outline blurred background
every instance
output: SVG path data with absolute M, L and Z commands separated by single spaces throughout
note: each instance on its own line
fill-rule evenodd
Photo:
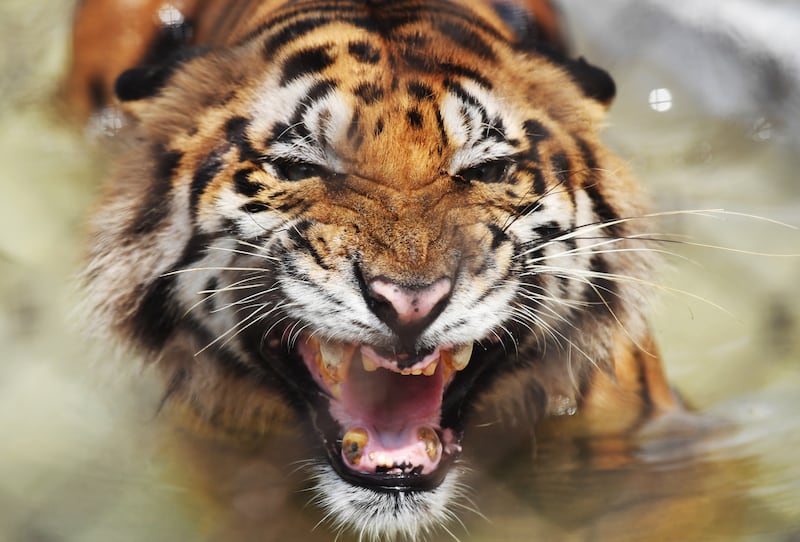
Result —
M 747 500 L 736 512 L 742 525 L 730 526 L 724 517 L 684 534 L 683 540 L 800 540 L 800 258 L 780 255 L 800 254 L 800 216 L 800 2 L 792 0 L 560 0 L 575 52 L 611 72 L 619 87 L 606 135 L 607 144 L 629 160 L 659 211 L 703 211 L 666 215 L 656 229 L 687 241 L 670 247 L 674 253 L 659 281 L 664 284 L 653 321 L 671 379 L 692 405 L 731 422 L 731 430 L 694 447 L 701 459 L 672 458 L 663 445 L 643 448 L 636 486 L 630 484 L 630 473 L 598 477 L 583 471 L 547 483 L 559 485 L 547 507 L 501 474 L 479 505 L 492 522 L 470 520 L 471 537 L 456 529 L 459 538 L 485 540 L 583 540 L 659 539 L 605 520 L 622 501 L 647 498 L 665 478 L 684 480 L 705 464 L 734 466 L 694 491 L 712 501 Z M 72 2 L 1 0 L 0 13 L 0 541 L 200 540 L 193 518 L 199 513 L 186 487 L 171 482 L 154 450 L 159 446 L 151 428 L 158 396 L 150 374 L 139 375 L 133 364 L 112 363 L 119 355 L 82 337 L 79 324 L 80 302 L 74 286 L 80 263 L 82 223 L 96 196 L 104 161 L 75 127 L 66 124 L 57 97 L 67 55 Z M 568 489 L 571 483 L 582 488 L 581 504 Z M 664 520 L 681 523 L 683 515 Z

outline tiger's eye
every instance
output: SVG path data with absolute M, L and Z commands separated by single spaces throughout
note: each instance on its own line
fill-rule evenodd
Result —
M 456 181 L 466 183 L 476 182 L 491 183 L 497 183 L 505 180 L 510 164 L 510 160 L 500 159 L 487 162 L 458 171 L 453 177 Z
M 281 158 L 268 161 L 280 178 L 289 181 L 298 181 L 316 177 L 323 178 L 327 178 L 333 176 L 333 172 L 323 166 L 307 162 L 291 160 Z

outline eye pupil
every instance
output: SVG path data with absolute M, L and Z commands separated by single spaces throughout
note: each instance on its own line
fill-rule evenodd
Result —
M 289 160 L 280 158 L 270 161 L 270 163 L 279 176 L 285 180 L 292 181 L 297 181 L 317 177 L 328 177 L 333 174 L 326 168 L 319 165 L 306 162 Z
M 491 183 L 497 183 L 505 180 L 510 163 L 508 160 L 501 159 L 495 160 L 460 170 L 453 177 L 456 181 L 466 183 L 476 182 Z

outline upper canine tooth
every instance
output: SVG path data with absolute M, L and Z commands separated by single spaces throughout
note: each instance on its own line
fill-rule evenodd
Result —
M 352 356 L 355 346 L 353 345 L 321 339 L 319 342 L 319 350 L 325 370 L 331 377 L 338 381 L 343 380 L 345 376 L 348 364 Z
M 364 369 L 369 372 L 373 372 L 377 370 L 378 366 L 375 360 L 366 354 L 362 350 L 361 354 L 362 364 Z
M 470 344 L 464 345 L 453 350 L 451 354 L 451 358 L 453 366 L 457 371 L 463 370 L 468 364 L 473 351 L 473 345 L 471 342 Z

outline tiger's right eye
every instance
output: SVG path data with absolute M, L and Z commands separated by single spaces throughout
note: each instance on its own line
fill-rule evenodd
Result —
M 289 181 L 299 181 L 312 178 L 327 178 L 333 176 L 333 172 L 324 166 L 312 163 L 281 158 L 277 158 L 269 161 L 268 163 L 281 179 Z
M 499 159 L 480 164 L 459 171 L 452 177 L 457 181 L 463 183 L 481 182 L 486 183 L 495 183 L 502 182 L 505 178 L 510 166 L 510 161 L 506 159 Z

